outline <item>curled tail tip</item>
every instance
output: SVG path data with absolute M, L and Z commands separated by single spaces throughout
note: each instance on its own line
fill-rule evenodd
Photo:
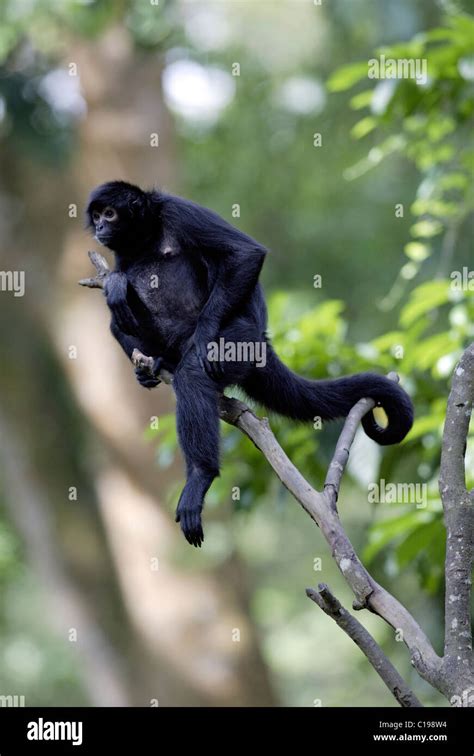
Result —
M 380 445 L 390 445 L 399 443 L 406 437 L 413 425 L 414 417 L 414 409 L 413 404 L 407 392 L 394 381 L 386 379 L 385 389 L 383 393 L 378 392 L 373 397 L 385 411 L 388 417 L 388 425 L 384 429 L 376 421 L 372 410 L 361 421 L 366 434 Z

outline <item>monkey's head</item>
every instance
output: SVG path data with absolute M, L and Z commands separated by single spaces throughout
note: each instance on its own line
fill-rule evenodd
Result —
M 90 195 L 86 212 L 87 218 L 87 224 L 91 231 L 99 242 L 113 251 L 124 254 L 131 254 L 139 248 L 141 242 L 145 242 L 148 235 L 148 228 L 150 216 L 148 204 L 148 195 L 138 187 L 123 181 L 112 181 L 101 185 L 95 188 Z

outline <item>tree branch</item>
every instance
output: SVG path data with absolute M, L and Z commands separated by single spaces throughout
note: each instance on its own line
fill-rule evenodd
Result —
M 367 412 L 375 407 L 375 403 L 372 399 L 364 398 L 357 403 L 351 410 L 345 421 L 342 431 L 338 439 L 331 463 L 330 463 L 324 485 L 324 491 L 332 506 L 336 508 L 340 484 L 343 474 L 349 458 L 350 449 L 354 440 L 359 424 L 363 417 Z M 387 377 L 392 380 L 398 382 L 400 377 L 394 372 L 390 372 Z
M 90 288 L 95 288 L 104 289 L 104 282 L 110 271 L 110 269 L 106 260 L 101 254 L 95 251 L 89 251 L 88 256 L 96 269 L 97 273 L 96 277 L 81 279 L 78 284 Z
M 444 428 L 439 483 L 439 488 L 444 510 L 444 519 L 447 532 L 445 571 L 445 644 L 443 664 L 445 673 L 450 679 L 458 682 L 458 691 L 467 691 L 473 687 L 474 672 L 472 659 L 471 602 L 471 578 L 474 542 L 474 491 L 468 492 L 465 477 L 465 458 L 467 438 L 474 400 L 474 342 L 464 353 L 454 372 L 451 391 L 448 399 L 446 419 Z
M 312 488 L 281 448 L 273 434 L 266 418 L 259 419 L 242 402 L 238 402 L 236 407 L 229 407 L 229 403 L 234 404 L 235 400 L 224 397 L 221 403 L 221 417 L 243 431 L 263 453 L 281 481 L 319 527 L 329 545 L 333 556 L 341 572 L 355 594 L 356 600 L 352 606 L 356 609 L 367 608 L 380 616 L 401 634 L 411 653 L 412 662 L 421 676 L 433 685 L 438 686 L 438 674 L 441 663 L 429 640 L 417 622 L 401 604 L 372 578 L 360 561 L 341 523 L 333 502 L 333 495 L 319 492 Z M 352 430 L 354 419 L 362 417 L 371 405 L 364 398 L 354 406 L 348 416 L 343 431 L 347 423 Z
M 402 707 L 422 707 L 421 703 L 407 685 L 375 640 L 359 621 L 348 612 L 331 592 L 327 585 L 320 583 L 317 591 L 310 588 L 306 589 L 307 596 L 312 600 L 358 645 L 373 667 Z

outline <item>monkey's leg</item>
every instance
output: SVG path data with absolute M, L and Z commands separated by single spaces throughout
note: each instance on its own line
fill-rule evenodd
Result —
M 153 367 L 153 376 L 148 368 L 138 367 L 135 368 L 135 376 L 140 385 L 148 389 L 154 388 L 162 382 L 158 376 L 160 368 L 164 367 L 162 357 L 155 357 Z M 143 348 L 138 340 L 134 337 L 123 333 L 117 325 L 113 318 L 110 327 L 113 335 L 119 343 L 130 360 L 135 349 L 142 351 Z
M 202 371 L 195 352 L 191 352 L 180 364 L 174 376 L 173 385 L 177 400 L 177 428 L 179 440 L 186 461 L 187 479 L 177 507 L 176 518 L 188 542 L 195 546 L 201 546 L 204 536 L 201 521 L 201 515 L 205 495 L 215 477 L 219 476 L 219 433 L 218 388 L 213 380 Z

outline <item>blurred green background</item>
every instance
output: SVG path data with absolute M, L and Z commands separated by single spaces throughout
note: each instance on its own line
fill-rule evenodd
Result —
M 0 696 L 24 696 L 25 705 L 189 705 L 392 706 L 397 705 L 355 645 L 305 596 L 304 587 L 326 581 L 348 608 L 353 600 L 321 537 L 273 475 L 264 459 L 238 431 L 223 427 L 223 473 L 207 497 L 205 549 L 190 550 L 172 520 L 183 473 L 174 433 L 173 396 L 168 386 L 146 393 L 134 382 L 133 371 L 108 332 L 108 317 L 102 295 L 77 287 L 77 280 L 91 273 L 82 215 L 89 190 L 102 181 L 121 178 L 146 186 L 158 185 L 212 208 L 272 249 L 262 274 L 270 306 L 270 329 L 278 351 L 287 364 L 309 377 L 334 376 L 364 369 L 397 370 L 416 403 L 416 426 L 401 447 L 382 450 L 358 435 L 340 497 L 340 511 L 349 535 L 375 576 L 412 611 L 441 653 L 443 638 L 443 580 L 444 536 L 437 485 L 441 431 L 451 372 L 460 352 L 473 339 L 474 285 L 472 274 L 474 20 L 456 0 L 392 0 L 274 1 L 0 0 L 0 231 L 3 271 L 25 271 L 25 296 L 1 290 L 2 401 L 0 420 Z M 272 419 L 278 440 L 313 485 L 321 486 L 339 425 L 319 431 Z M 358 614 L 426 705 L 447 705 L 411 668 L 406 648 L 380 619 Z M 387 57 L 427 60 L 428 80 L 370 80 L 366 63 L 383 52 Z M 426 484 L 426 507 L 412 501 L 369 504 L 368 485 L 379 480 Z M 467 469 L 474 471 L 473 439 L 469 439 Z

